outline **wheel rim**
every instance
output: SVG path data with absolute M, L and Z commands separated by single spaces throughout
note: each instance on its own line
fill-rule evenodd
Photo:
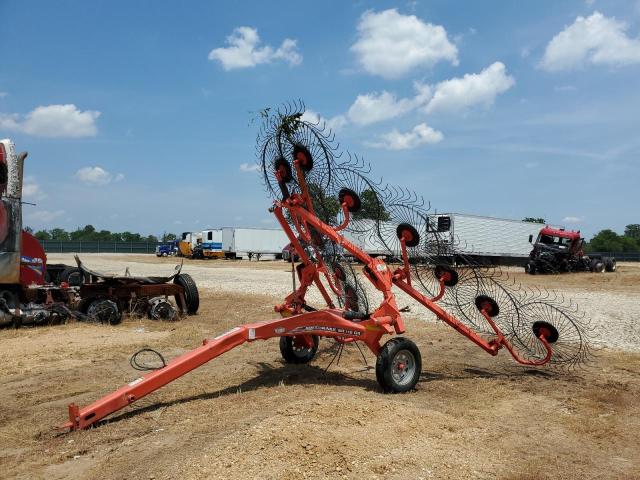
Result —
M 68 280 L 68 284 L 71 286 L 80 286 L 83 282 L 83 277 L 81 272 L 74 272 L 69 275 Z
M 108 300 L 101 300 L 92 303 L 89 307 L 87 312 L 88 316 L 102 323 L 112 323 L 116 321 L 118 317 L 118 308 L 114 301 Z
M 312 349 L 306 346 L 304 340 L 298 339 L 294 337 L 292 340 L 292 351 L 296 357 L 302 358 L 307 356 Z
M 416 363 L 414 355 L 409 350 L 401 350 L 396 353 L 393 359 L 391 367 L 392 367 L 391 372 L 394 382 L 400 385 L 405 385 L 410 383 L 415 375 L 416 367 Z

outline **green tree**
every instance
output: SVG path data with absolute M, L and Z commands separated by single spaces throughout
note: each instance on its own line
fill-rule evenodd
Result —
M 35 233 L 35 237 L 39 240 L 43 241 L 46 240 L 50 240 L 52 239 L 51 235 L 48 231 L 44 230 L 40 230 Z
M 358 220 L 363 219 L 368 219 L 386 221 L 390 219 L 390 216 L 379 199 L 375 191 L 371 189 L 366 189 L 360 194 L 361 206 L 360 211 L 353 213 L 353 218 Z
M 82 228 L 78 228 L 74 231 L 69 234 L 71 240 L 78 241 L 88 241 L 95 240 L 94 232 L 96 232 L 95 228 L 91 225 L 87 225 Z
M 546 223 L 544 218 L 537 217 L 539 218 L 533 217 L 526 217 L 521 221 L 525 222 L 536 223 Z
M 127 231 L 121 233 L 121 235 L 122 241 L 127 242 L 136 242 L 143 241 L 143 240 L 140 234 Z
M 623 252 L 636 252 L 640 251 L 640 241 L 625 235 L 620 237 L 620 240 Z
M 112 241 L 112 234 L 110 231 L 106 230 L 101 230 L 98 232 L 94 232 L 91 236 L 91 240 L 104 242 L 108 242 Z
M 71 239 L 69 233 L 64 230 L 64 229 L 59 228 L 55 228 L 48 231 L 49 235 L 50 233 L 51 240 L 66 241 L 72 240 Z
M 623 245 L 619 235 L 610 229 L 606 229 L 601 231 L 593 237 L 589 243 L 589 250 L 599 252 L 622 251 Z
M 339 201 L 337 198 L 326 196 L 324 191 L 317 185 L 313 183 L 309 183 L 308 186 L 309 195 L 311 198 L 315 212 L 319 219 L 328 224 L 332 224 L 336 222 L 337 215 L 341 208 Z
M 640 241 L 640 224 L 630 224 L 625 227 L 624 236 L 627 237 L 631 238 L 637 241 Z

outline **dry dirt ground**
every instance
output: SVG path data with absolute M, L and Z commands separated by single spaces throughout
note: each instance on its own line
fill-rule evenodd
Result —
M 203 286 L 200 314 L 171 324 L 129 318 L 116 327 L 77 324 L 0 332 L 0 478 L 190 479 L 195 478 L 478 478 L 483 479 L 640 478 L 640 353 L 633 341 L 600 348 L 590 366 L 571 372 L 519 367 L 504 352 L 492 358 L 446 326 L 416 315 L 407 318 L 407 335 L 419 345 L 423 356 L 423 374 L 415 392 L 386 396 L 379 391 L 372 366 L 376 359 L 366 351 L 367 367 L 355 346 L 347 346 L 339 364 L 324 372 L 335 350 L 331 340 L 322 339 L 318 357 L 308 366 L 293 366 L 282 363 L 277 340 L 247 344 L 235 349 L 116 414 L 95 429 L 60 435 L 53 428 L 66 420 L 66 406 L 71 400 L 84 405 L 139 376 L 129 365 L 129 356 L 141 347 L 151 346 L 171 358 L 238 324 L 273 317 L 272 306 L 288 288 L 289 272 L 282 262 L 214 262 L 186 263 L 184 268 Z M 518 278 L 524 282 L 555 288 L 586 301 L 615 330 L 616 320 L 640 323 L 640 268 L 628 264 L 614 274 Z M 121 271 L 126 263 L 134 274 L 170 271 L 173 261 L 142 256 L 94 256 L 86 260 L 90 267 Z M 606 330 L 600 334 L 601 344 L 607 344 Z M 236 278 L 240 293 L 232 291 Z

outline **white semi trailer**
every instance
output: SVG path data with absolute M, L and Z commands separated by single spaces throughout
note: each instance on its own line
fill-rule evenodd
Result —
M 272 259 L 281 258 L 283 248 L 290 242 L 283 230 L 279 229 L 251 228 L 227 227 L 222 227 L 222 248 L 224 255 L 228 258 L 268 259 Z
M 428 244 L 431 255 L 445 257 L 455 263 L 472 261 L 483 264 L 525 265 L 532 247 L 529 242 L 529 235 L 535 236 L 545 224 L 524 222 L 515 220 L 455 213 L 430 214 L 428 224 L 414 225 L 421 236 Z M 363 234 L 359 234 L 347 231 L 345 235 L 349 240 L 373 256 L 400 257 L 401 251 L 389 251 L 376 232 L 376 227 L 383 238 L 389 238 L 395 235 L 396 224 L 382 222 L 378 227 L 372 220 L 370 229 L 360 224 Z
M 454 255 L 457 262 L 467 259 L 483 264 L 525 265 L 532 247 L 528 240 L 530 235 L 536 236 L 544 224 L 491 217 L 454 213 L 431 214 L 426 236 L 443 255 Z
M 209 229 L 201 231 L 202 240 L 200 246 L 203 258 L 224 258 L 222 238 L 222 229 Z

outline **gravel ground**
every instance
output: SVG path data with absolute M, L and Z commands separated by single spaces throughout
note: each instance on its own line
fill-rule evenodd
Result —
M 580 311 L 590 318 L 593 331 L 592 343 L 596 346 L 612 348 L 635 352 L 640 351 L 640 305 L 637 300 L 640 289 L 640 264 L 629 263 L 620 265 L 616 273 L 539 276 L 526 276 L 518 269 L 508 269 L 511 276 L 527 288 L 547 288 L 563 296 L 579 306 Z M 290 266 L 282 261 L 261 262 L 185 260 L 183 270 L 194 278 L 199 288 L 225 294 L 240 293 L 251 295 L 266 295 L 284 298 L 292 289 Z M 132 275 L 169 275 L 178 260 L 174 258 L 158 258 L 153 255 L 83 254 L 81 258 L 88 267 L 101 272 L 123 273 L 128 266 Z M 436 317 L 408 296 L 395 289 L 399 306 L 410 306 L 411 312 L 406 316 L 436 322 Z M 48 262 L 74 264 L 73 254 L 49 254 Z M 309 290 L 307 298 L 311 305 L 322 305 L 322 299 L 316 288 Z M 381 298 L 374 289 L 370 289 L 372 305 Z
M 605 348 L 584 368 L 568 371 L 518 366 L 506 352 L 491 357 L 440 322 L 423 321 L 418 309 L 406 317 L 407 333 L 422 353 L 422 373 L 415 391 L 402 395 L 383 395 L 376 381 L 373 355 L 349 345 L 336 363 L 336 343 L 322 338 L 316 358 L 308 365 L 288 365 L 282 360 L 277 339 L 246 344 L 232 350 L 118 412 L 96 428 L 61 435 L 54 427 L 65 422 L 70 401 L 84 406 L 141 375 L 128 364 L 132 352 L 149 346 L 171 359 L 219 333 L 248 321 L 278 317 L 271 307 L 289 291 L 291 275 L 283 262 L 226 262 L 186 261 L 184 271 L 192 274 L 202 289 L 199 313 L 176 322 L 158 322 L 143 318 L 126 318 L 117 326 L 70 322 L 64 325 L 0 331 L 0 478 L 33 479 L 263 479 L 404 479 L 571 480 L 640 478 L 640 354 L 623 350 L 638 350 L 624 324 L 638 318 L 635 301 L 640 283 L 640 269 L 628 264 L 612 275 L 525 276 L 513 271 L 515 278 L 533 286 L 561 289 L 588 310 L 599 329 L 598 341 L 615 348 Z M 121 272 L 129 265 L 132 274 L 168 274 L 176 260 L 150 256 L 82 255 L 90 268 Z M 50 255 L 50 261 L 70 263 L 71 256 Z

